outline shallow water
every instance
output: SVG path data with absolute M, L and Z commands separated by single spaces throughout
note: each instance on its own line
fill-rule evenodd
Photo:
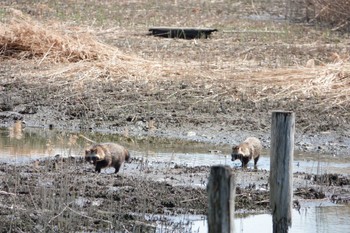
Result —
M 12 129 L 0 128 L 0 162 L 21 163 L 45 157 L 52 157 L 58 154 L 65 156 L 77 155 L 82 154 L 82 147 L 77 143 L 73 134 L 42 129 L 31 128 L 27 128 L 20 133 L 14 133 Z
M 171 140 L 157 141 L 157 139 L 144 137 L 129 139 L 116 135 L 90 134 L 94 141 L 114 141 L 119 142 L 129 148 L 133 157 L 143 158 L 151 162 L 168 162 L 191 167 L 198 166 L 226 165 L 234 167 L 240 167 L 241 163 L 237 160 L 232 163 L 230 153 L 230 145 L 215 145 L 200 143 L 194 143 L 176 140 Z M 45 157 L 52 157 L 58 154 L 65 156 L 83 156 L 85 149 L 91 144 L 84 139 L 78 137 L 72 133 L 45 129 L 25 128 L 19 137 L 11 133 L 11 129 L 2 128 L 0 131 L 0 161 L 13 162 L 24 162 L 35 159 Z M 334 157 L 333 155 L 309 153 L 294 152 L 293 172 L 305 172 L 317 174 L 328 173 L 333 173 L 350 174 L 350 161 L 343 158 Z M 270 159 L 268 155 L 269 151 L 266 150 L 258 161 L 258 169 L 266 170 L 270 170 Z M 249 161 L 248 167 L 253 168 L 253 161 Z
M 238 160 L 232 162 L 229 154 L 225 155 L 221 154 L 201 153 L 167 153 L 160 152 L 152 154 L 151 156 L 145 156 L 149 161 L 153 161 L 172 162 L 178 164 L 192 167 L 197 166 L 227 165 L 234 167 L 240 167 L 242 163 Z M 315 155 L 314 157 L 309 159 L 295 158 L 293 164 L 293 172 L 304 172 L 318 174 L 329 173 L 333 173 L 350 174 L 350 163 L 340 160 L 334 162 L 332 158 L 321 160 Z M 270 158 L 266 156 L 262 156 L 258 162 L 258 169 L 266 170 L 270 170 Z M 253 161 L 248 162 L 248 168 L 254 168 Z M 135 154 L 141 157 L 142 153 L 136 151 Z
M 292 211 L 292 226 L 289 230 L 289 233 L 342 233 L 349 232 L 350 226 L 350 206 L 311 206 L 313 207 L 302 208 L 299 212 L 295 210 Z M 174 230 L 170 232 L 190 232 L 206 233 L 208 230 L 206 216 L 193 215 L 165 216 L 153 215 L 148 218 L 157 220 L 157 232 L 164 232 L 165 228 Z M 234 224 L 235 228 L 235 233 L 272 233 L 272 216 L 269 214 L 262 214 L 243 216 L 239 214 L 235 216 Z M 167 223 L 167 225 L 163 224 L 164 219 L 172 222 L 172 224 Z M 181 231 L 177 231 L 175 227 L 179 227 L 180 226 L 184 227 Z M 163 221 L 159 221 L 158 219 L 162 219 Z

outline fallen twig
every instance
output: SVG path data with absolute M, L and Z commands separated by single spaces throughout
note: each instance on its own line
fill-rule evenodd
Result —
M 17 194 L 8 192 L 4 191 L 1 191 L 0 189 L 0 194 L 3 195 L 8 195 L 17 196 L 15 195 Z
M 183 203 L 193 201 L 198 200 L 198 198 L 192 198 L 194 199 L 189 199 L 181 201 L 181 203 Z

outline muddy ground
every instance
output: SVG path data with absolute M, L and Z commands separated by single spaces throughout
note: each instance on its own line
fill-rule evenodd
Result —
M 64 63 L 50 60 L 44 56 L 1 56 L 0 69 L 0 125 L 10 127 L 16 119 L 23 119 L 28 127 L 56 128 L 68 131 L 118 133 L 127 138 L 136 136 L 170 138 L 207 142 L 225 146 L 235 144 L 252 135 L 260 138 L 265 148 L 269 148 L 271 112 L 278 109 L 296 112 L 296 125 L 295 146 L 297 150 L 324 153 L 330 156 L 349 157 L 350 145 L 350 133 L 349 102 L 339 89 L 336 94 L 316 88 L 303 90 L 311 81 L 294 84 L 288 82 L 296 75 L 321 75 L 323 67 L 334 62 L 332 54 L 336 53 L 341 56 L 349 52 L 348 39 L 342 35 L 310 24 L 291 24 L 284 20 L 284 4 L 278 4 L 268 7 L 264 1 L 253 6 L 249 3 L 225 1 L 197 5 L 197 1 L 186 1 L 186 7 L 179 7 L 173 12 L 173 1 L 138 3 L 99 1 L 88 4 L 76 3 L 73 8 L 66 2 L 48 1 L 41 4 L 24 4 L 6 1 L 0 5 L 5 8 L 14 7 L 39 20 L 59 20 L 71 25 L 92 31 L 99 41 L 118 48 L 121 52 L 130 57 L 114 65 L 90 62 Z M 142 232 L 155 230 L 152 221 L 145 221 L 145 214 L 207 214 L 206 184 L 211 167 L 200 167 L 190 168 L 177 165 L 157 164 L 147 165 L 136 159 L 125 165 L 118 176 L 105 172 L 97 175 L 89 165 L 77 159 L 47 160 L 20 165 L 0 164 L 0 211 L 2 232 L 32 232 L 103 231 Z M 320 199 L 327 202 L 348 203 L 350 192 L 348 175 L 330 174 L 323 176 L 294 173 L 295 208 L 305 199 Z M 238 175 L 236 209 L 240 211 L 268 211 L 268 171 L 255 171 L 232 168 Z M 163 25 L 216 27 L 220 30 L 207 40 L 187 40 L 158 38 L 147 35 L 148 25 Z M 349 73 L 342 71 L 334 76 L 342 81 L 349 80 Z M 310 59 L 315 59 L 315 67 L 304 68 Z M 254 19 L 256 15 L 264 16 L 262 21 Z M 267 33 L 259 32 L 263 28 Z
M 210 172 L 210 167 L 186 167 L 159 163 L 147 164 L 140 160 L 135 159 L 125 165 L 117 176 L 112 169 L 107 169 L 99 174 L 95 174 L 90 164 L 84 163 L 83 158 L 57 158 L 37 160 L 29 164 L 16 165 L 0 164 L 0 187 L 1 193 L 0 214 L 2 219 L 1 232 L 36 232 L 40 231 L 51 232 L 86 232 L 97 231 L 146 232 L 153 232 L 156 226 L 155 221 L 167 232 L 164 227 L 169 227 L 169 232 L 188 232 L 185 222 L 175 224 L 166 221 L 164 217 L 153 218 L 149 216 L 165 215 L 178 216 L 184 214 L 207 215 L 207 201 L 208 203 L 206 186 Z M 349 186 L 350 180 L 348 176 L 333 174 L 324 175 L 294 174 L 294 208 L 301 208 L 304 201 L 317 199 L 324 203 L 347 204 L 350 200 Z M 269 189 L 268 180 L 269 172 L 261 170 L 257 171 L 249 170 L 243 171 L 239 168 L 231 168 L 237 177 L 236 198 L 235 207 L 237 212 L 246 213 L 254 213 L 269 212 Z

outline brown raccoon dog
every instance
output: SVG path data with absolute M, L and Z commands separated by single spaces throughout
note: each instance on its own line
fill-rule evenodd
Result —
M 102 168 L 110 167 L 114 167 L 115 169 L 115 173 L 118 173 L 119 170 L 124 161 L 129 161 L 130 159 L 130 155 L 127 149 L 120 145 L 115 143 L 101 143 L 93 146 L 85 151 L 85 160 L 95 165 L 95 171 L 99 173 L 100 173 Z
M 248 163 L 251 159 L 254 159 L 254 167 L 256 167 L 256 165 L 259 159 L 262 149 L 262 145 L 259 139 L 254 137 L 248 137 L 248 138 L 237 146 L 233 146 L 231 156 L 232 156 L 231 160 L 234 161 L 238 159 L 242 162 L 242 167 L 246 167 Z

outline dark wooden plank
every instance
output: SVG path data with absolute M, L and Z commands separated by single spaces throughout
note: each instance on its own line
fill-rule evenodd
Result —
M 212 32 L 218 31 L 217 29 L 209 28 L 192 28 L 182 27 L 178 28 L 174 27 L 151 27 L 153 28 L 149 28 L 150 34 L 156 36 L 168 38 L 175 38 L 190 39 L 209 38 Z

